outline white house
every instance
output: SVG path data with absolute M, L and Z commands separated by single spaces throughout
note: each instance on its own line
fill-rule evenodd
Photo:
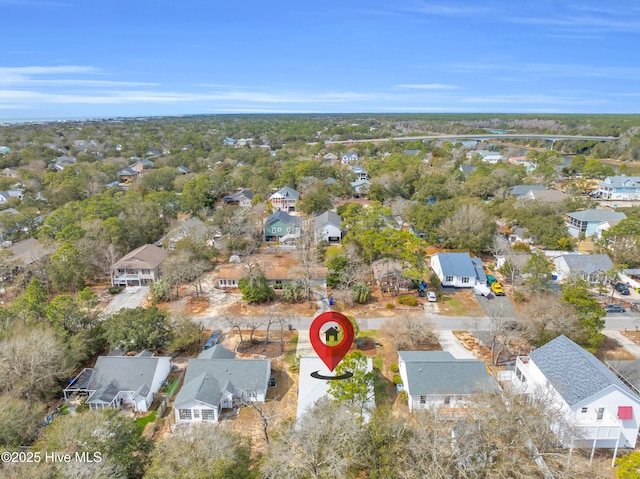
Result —
M 366 171 L 363 167 L 356 165 L 349 167 L 349 170 L 354 173 L 356 177 L 356 181 L 359 180 L 366 180 L 370 179 Z
M 319 242 L 323 240 L 330 244 L 340 243 L 342 236 L 341 226 L 342 220 L 340 216 L 330 211 L 327 211 L 314 218 L 314 226 L 316 241 Z
M 399 361 L 399 373 L 408 396 L 409 410 L 436 408 L 441 409 L 454 409 L 464 407 L 471 397 L 476 394 L 499 393 L 499 387 L 494 377 L 490 375 L 486 365 L 483 361 L 472 359 L 461 359 L 455 358 L 447 351 L 398 351 Z
M 222 202 L 227 205 L 231 205 L 238 206 L 245 208 L 250 208 L 252 205 L 254 194 L 251 190 L 247 189 L 242 189 L 232 194 L 227 195 L 222 198 Z
M 74 378 L 63 392 L 66 400 L 70 394 L 84 394 L 88 396 L 87 403 L 91 409 L 132 407 L 136 412 L 147 412 L 152 402 L 154 393 L 157 393 L 169 374 L 171 367 L 171 357 L 156 357 L 147 351 L 143 351 L 135 356 L 99 356 L 94 368 L 85 368 L 79 375 Z
M 219 345 L 209 349 L 202 352 L 198 358 L 189 361 L 183 385 L 174 402 L 175 418 L 178 423 L 190 423 L 206 421 L 218 421 L 223 409 L 232 409 L 243 401 L 265 402 L 271 370 L 270 360 L 246 359 L 235 359 L 235 354 Z
M 292 212 L 296 210 L 296 204 L 300 197 L 299 192 L 285 185 L 284 187 L 271 195 L 269 199 L 274 211 L 279 211 Z
M 528 394 L 541 393 L 551 397 L 554 403 L 564 415 L 569 428 L 553 425 L 554 432 L 566 447 L 612 448 L 617 451 L 618 447 L 635 448 L 639 429 L 640 411 L 640 398 L 594 356 L 563 335 L 528 354 L 517 358 L 512 381 L 518 391 Z
M 341 156 L 341 162 L 344 164 L 348 164 L 357 162 L 359 158 L 358 154 L 355 152 L 351 152 L 347 153 L 343 153 Z
M 8 202 L 11 198 L 17 198 L 20 200 L 24 199 L 23 198 L 23 193 L 21 190 L 13 189 L 12 190 L 0 191 L 0 204 L 4 204 Z
M 592 193 L 592 195 L 607 199 L 618 200 L 640 200 L 640 176 L 630 176 L 620 175 L 618 176 L 606 177 L 599 186 L 599 188 Z
M 552 257 L 553 262 L 555 266 L 553 273 L 558 281 L 565 281 L 570 278 L 574 278 L 583 279 L 591 283 L 599 282 L 607 277 L 609 271 L 615 266 L 607 254 L 592 254 L 566 253 Z
M 486 285 L 487 280 L 481 260 L 478 258 L 471 258 L 468 252 L 454 252 L 452 253 L 437 253 L 431 256 L 431 268 L 441 281 L 442 286 L 447 287 L 465 287 L 472 288 L 477 285 Z
M 487 162 L 491 164 L 494 164 L 505 159 L 500 152 L 491 151 L 487 150 L 473 150 L 466 153 L 467 158 L 471 159 L 478 155 L 481 157 L 483 162 Z

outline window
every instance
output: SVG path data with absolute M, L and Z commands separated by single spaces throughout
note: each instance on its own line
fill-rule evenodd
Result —
M 464 284 L 468 284 L 469 282 L 469 277 L 462 277 L 462 283 Z
M 180 408 L 179 413 L 180 420 L 191 420 L 192 418 L 192 414 L 191 409 L 181 409 Z
M 279 233 L 283 230 L 282 229 L 281 227 L 278 227 L 277 230 Z
M 421 396 L 420 397 L 420 404 L 422 405 L 426 404 L 427 400 L 427 396 L 423 395 Z
M 212 409 L 203 409 L 201 412 L 202 418 L 203 420 L 208 421 L 215 421 L 215 411 Z
M 596 419 L 598 420 L 602 420 L 604 415 L 604 408 L 597 408 L 597 415 Z
M 453 282 L 454 278 L 453 276 L 446 276 L 445 278 L 445 282 Z
M 272 227 L 271 230 L 272 233 L 276 233 L 276 227 Z
M 286 230 L 288 234 L 291 233 L 291 230 L 288 226 Z
M 526 377 L 521 371 L 519 368 L 516 368 L 516 369 L 515 373 L 517 378 L 522 382 L 527 382 Z
M 588 412 L 588 408 L 587 407 L 583 407 L 582 409 L 581 407 L 581 413 L 583 413 L 583 414 Z
M 199 419 L 200 417 L 200 410 L 198 409 L 194 409 L 193 411 L 193 415 L 194 419 Z
M 446 405 L 450 405 L 451 401 L 451 397 L 450 396 L 446 396 L 444 399 L 444 404 Z

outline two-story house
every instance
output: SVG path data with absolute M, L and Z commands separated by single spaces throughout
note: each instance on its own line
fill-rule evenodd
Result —
M 346 164 L 356 163 L 358 161 L 359 157 L 357 153 L 355 152 L 350 152 L 346 153 L 341 154 L 341 163 Z
M 630 176 L 620 175 L 618 176 L 606 177 L 600 184 L 598 189 L 594 192 L 596 196 L 603 198 L 615 200 L 640 200 L 640 176 Z
M 431 268 L 440 280 L 443 287 L 465 287 L 472 288 L 478 285 L 486 285 L 487 280 L 481 260 L 478 258 L 472 258 L 467 252 L 452 252 L 450 253 L 436 253 L 431 258 Z
M 614 374 L 593 355 L 568 338 L 563 334 L 528 355 L 517 357 L 512 381 L 517 391 L 527 394 L 543 394 L 551 399 L 553 403 L 564 415 L 565 423 L 552 425 L 554 432 L 565 447 L 584 447 L 592 449 L 592 458 L 594 448 L 634 448 L 638 437 L 640 416 L 640 398 Z
M 125 285 L 123 286 L 135 285 L 139 286 L 153 283 L 159 279 L 160 275 L 160 265 L 169 253 L 155 245 L 148 244 L 140 247 L 128 253 L 115 263 L 113 267 L 112 285 Z
M 264 226 L 264 237 L 265 241 L 285 241 L 288 239 L 293 239 L 298 237 L 301 231 L 302 223 L 302 217 L 291 216 L 283 211 L 277 211 L 266 219 Z
M 356 181 L 360 180 L 362 181 L 370 179 L 366 171 L 363 167 L 356 165 L 348 167 L 350 168 L 348 169 L 355 174 L 356 180 Z
M 292 188 L 286 186 L 274 193 L 270 196 L 269 201 L 275 211 L 280 210 L 287 212 L 292 212 L 296 211 L 296 202 L 300 199 L 300 195 L 297 191 Z
M 573 237 L 578 238 L 581 236 L 588 237 L 594 236 L 597 232 L 597 227 L 602 223 L 614 221 L 620 221 L 626 218 L 625 214 L 614 211 L 602 209 L 591 209 L 575 212 L 567 213 L 567 226 L 569 234 Z
M 250 208 L 254 197 L 254 193 L 248 189 L 242 189 L 234 193 L 227 195 L 222 198 L 222 202 L 227 205 L 231 205 L 238 206 L 245 208 Z
M 330 211 L 327 211 L 314 218 L 314 225 L 316 242 L 325 241 L 330 244 L 340 243 L 342 236 L 342 232 L 341 228 L 342 220 L 340 216 L 335 213 Z

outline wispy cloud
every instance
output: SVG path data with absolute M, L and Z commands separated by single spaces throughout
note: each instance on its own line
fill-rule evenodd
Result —
M 459 87 L 453 85 L 434 83 L 432 84 L 400 84 L 395 86 L 398 88 L 408 89 L 423 90 L 449 90 L 458 89 Z

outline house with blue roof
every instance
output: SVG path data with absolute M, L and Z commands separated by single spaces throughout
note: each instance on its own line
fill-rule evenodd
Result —
M 565 447 L 604 448 L 614 449 L 614 458 L 618 448 L 635 448 L 639 430 L 640 418 L 640 397 L 593 355 L 565 336 L 561 335 L 528 355 L 517 357 L 512 382 L 517 391 L 526 394 L 541 394 L 551 399 L 555 406 L 564 414 L 564 424 L 555 424 L 551 427 Z
M 478 258 L 473 258 L 466 252 L 452 252 L 450 253 L 437 253 L 431 256 L 431 268 L 438 277 L 443 287 L 452 287 L 473 288 L 478 285 L 487 285 L 487 280 L 482 261 Z

